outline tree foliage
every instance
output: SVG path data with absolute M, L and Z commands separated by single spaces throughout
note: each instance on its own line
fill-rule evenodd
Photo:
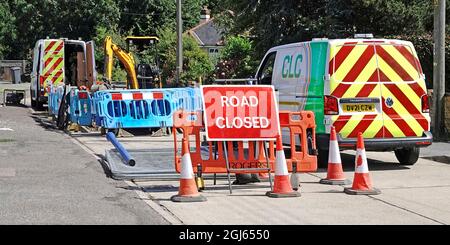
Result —
M 253 58 L 252 55 L 254 51 L 253 42 L 248 39 L 249 38 L 238 36 L 231 36 L 225 40 L 226 46 L 221 50 L 221 56 L 215 71 L 215 77 L 223 79 L 228 78 L 247 78 L 255 74 L 254 68 L 259 62 Z
M 197 43 L 192 37 L 183 34 L 183 71 L 181 79 L 185 82 L 190 81 L 198 81 L 200 77 L 203 80 L 210 76 L 214 69 L 213 64 L 209 58 L 207 53 L 200 48 Z M 176 69 L 176 32 L 170 28 L 166 27 L 157 31 L 161 41 L 158 46 L 161 61 L 162 75 L 165 84 L 169 86 L 174 86 L 174 81 Z

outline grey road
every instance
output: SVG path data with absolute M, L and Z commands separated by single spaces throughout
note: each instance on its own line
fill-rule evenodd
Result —
M 0 107 L 0 224 L 165 224 L 169 223 L 136 195 L 125 182 L 111 180 L 106 175 L 99 161 L 76 144 L 73 139 L 65 134 L 50 127 L 46 128 L 36 121 L 32 112 L 29 108 L 21 107 Z

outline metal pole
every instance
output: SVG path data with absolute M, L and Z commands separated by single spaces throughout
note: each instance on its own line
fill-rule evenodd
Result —
M 434 0 L 434 41 L 433 74 L 433 113 L 432 124 L 434 129 L 433 134 L 435 139 L 438 140 L 442 139 L 444 116 L 444 106 L 445 84 L 445 4 L 446 0 Z
M 182 16 L 182 7 L 181 9 L 182 4 L 181 0 L 177 0 L 177 13 L 176 11 L 177 19 L 177 53 L 176 57 L 177 61 L 176 72 L 176 82 L 178 87 L 180 84 L 180 76 L 182 71 L 183 63 L 183 59 L 182 32 L 183 27 Z

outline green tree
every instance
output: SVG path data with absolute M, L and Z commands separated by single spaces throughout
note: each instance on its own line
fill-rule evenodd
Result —
M 183 71 L 181 79 L 185 84 L 189 81 L 197 81 L 200 77 L 204 80 L 210 77 L 214 69 L 214 67 L 207 53 L 201 49 L 193 38 L 183 34 Z M 157 31 L 161 41 L 158 46 L 161 61 L 161 65 L 163 81 L 167 86 L 174 86 L 175 73 L 176 69 L 176 34 L 173 29 L 166 27 Z
M 10 9 L 9 4 L 5 2 L 1 2 L 0 5 L 0 58 L 1 60 L 10 49 L 10 45 L 12 41 L 16 39 L 16 30 L 14 25 L 14 21 L 15 19 Z
M 176 1 L 172 0 L 128 0 L 130 1 L 116 0 L 121 10 L 120 15 L 120 24 L 119 26 L 120 30 L 125 31 L 131 30 L 133 35 L 154 35 L 159 28 L 168 27 L 175 29 L 176 23 Z M 182 0 L 183 24 L 183 29 L 186 30 L 196 25 L 199 19 L 201 10 L 203 5 L 208 5 L 208 0 Z
M 249 38 L 238 36 L 231 36 L 225 40 L 225 46 L 222 50 L 220 60 L 217 65 L 215 74 L 216 78 L 247 78 L 254 75 L 256 68 L 259 62 L 253 58 L 252 55 L 254 53 L 253 42 L 248 39 Z

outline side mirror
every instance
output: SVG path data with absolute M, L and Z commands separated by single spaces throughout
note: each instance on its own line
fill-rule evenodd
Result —
M 426 80 L 426 75 L 424 74 L 420 74 L 420 79 Z
M 323 78 L 324 80 L 324 81 L 328 82 L 330 80 L 330 76 L 331 75 L 327 74 L 326 75 L 325 74 Z

